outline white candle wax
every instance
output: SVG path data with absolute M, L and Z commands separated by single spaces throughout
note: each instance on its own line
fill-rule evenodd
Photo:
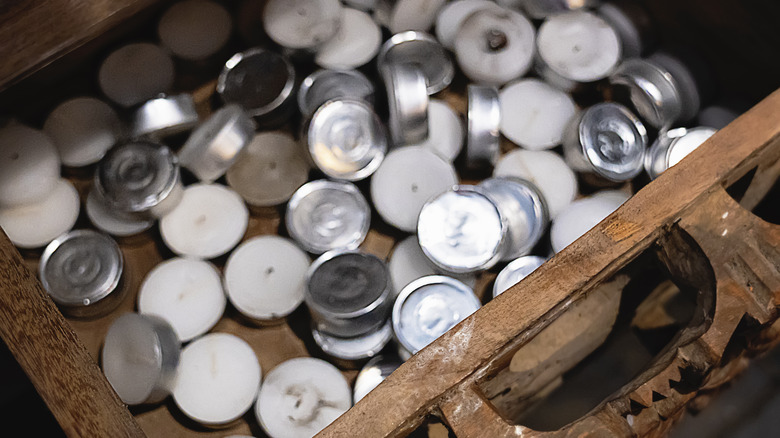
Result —
M 613 212 L 629 198 L 627 194 L 622 192 L 609 190 L 596 193 L 592 196 L 575 201 L 571 204 L 553 220 L 550 232 L 552 247 L 556 253 L 562 250 L 588 231 Z
M 160 231 L 164 242 L 172 251 L 180 255 L 206 259 L 217 257 L 226 253 L 239 243 L 247 229 L 249 213 L 241 197 L 227 187 L 217 184 L 196 184 L 185 188 L 181 202 L 160 220 Z
M 619 62 L 621 53 L 620 39 L 614 29 L 603 19 L 592 13 L 584 11 L 572 11 L 550 16 L 540 27 L 537 40 L 540 59 L 555 73 L 566 79 L 579 82 L 592 82 L 607 77 Z
M 431 198 L 444 192 L 457 183 L 457 177 L 453 165 L 426 148 L 412 146 L 397 149 L 387 155 L 371 180 L 371 197 L 377 211 L 386 222 L 404 231 L 415 232 L 417 225 L 417 219 L 424 204 Z
M 449 162 L 453 162 L 460 152 L 463 146 L 464 140 L 464 127 L 460 117 L 445 101 L 437 99 L 430 99 L 428 106 L 428 138 L 418 145 L 431 150 Z
M 101 64 L 98 75 L 98 82 L 101 89 L 106 96 L 113 101 L 125 107 L 129 107 L 148 100 L 172 88 L 174 77 L 174 64 L 169 55 L 159 46 L 147 43 L 134 43 L 121 47 L 110 54 Z
M 474 12 L 488 8 L 499 9 L 494 2 L 487 0 L 455 0 L 444 5 L 440 10 L 436 20 L 435 32 L 437 38 L 442 45 L 450 50 L 454 49 L 456 35 L 464 20 Z
M 80 167 L 95 163 L 101 159 L 107 150 L 111 148 L 122 135 L 122 125 L 117 114 L 107 103 L 94 98 L 82 97 L 72 99 L 62 103 L 51 112 L 44 123 L 44 131 L 48 134 L 58 150 L 63 164 L 72 167 Z
M 381 29 L 367 13 L 351 8 L 344 8 L 342 23 L 336 35 L 318 48 L 315 57 L 315 62 L 323 68 L 342 70 L 356 68 L 366 64 L 375 57 L 379 50 L 382 40 Z
M 255 414 L 259 423 L 271 438 L 306 438 L 314 436 L 350 408 L 352 404 L 352 395 L 348 382 L 337 368 L 323 360 L 312 358 L 295 358 L 282 363 L 269 372 L 260 390 L 255 408 Z
M 357 9 L 365 11 L 373 11 L 378 1 L 379 0 L 342 0 L 343 3 L 348 6 Z
M 175 56 L 190 60 L 201 60 L 215 54 L 228 42 L 232 29 L 232 20 L 229 12 L 221 5 L 215 2 L 207 0 L 186 0 L 174 4 L 163 15 L 158 24 L 158 34 L 163 45 L 169 49 Z
M 545 200 L 551 218 L 555 217 L 569 205 L 577 195 L 578 185 L 575 173 L 567 166 L 563 158 L 551 151 L 529 151 L 517 149 L 501 157 L 494 168 L 494 177 L 515 177 L 524 179 L 534 184 L 539 190 Z
M 388 263 L 388 267 L 396 294 L 400 292 L 404 287 L 416 279 L 431 275 L 446 275 L 457 279 L 470 287 L 474 287 L 476 283 L 476 275 L 472 273 L 462 274 L 455 274 L 449 273 L 435 266 L 425 255 L 420 246 L 416 235 L 412 235 L 397 243 L 390 256 Z
M 529 20 L 518 12 L 496 8 L 487 8 L 473 13 L 465 19 L 456 34 L 454 46 L 458 62 L 465 75 L 475 82 L 492 85 L 502 85 L 525 74 L 531 68 L 535 51 L 535 29 Z
M 243 315 L 256 320 L 271 320 L 281 318 L 290 314 L 303 302 L 306 283 L 306 274 L 310 264 L 309 256 L 291 240 L 276 236 L 260 236 L 244 242 L 230 256 L 226 264 L 224 274 L 224 283 L 227 295 L 231 302 Z
M 261 382 L 261 368 L 253 348 L 243 340 L 233 335 L 225 333 L 214 333 L 202 337 L 185 347 L 182 353 L 175 383 L 172 392 L 175 403 L 185 415 L 202 424 L 212 426 L 224 425 L 237 419 L 250 409 L 257 395 Z
M 149 219 L 141 219 L 129 216 L 123 215 L 119 212 L 105 205 L 96 194 L 93 189 L 88 195 L 85 206 L 87 215 L 94 226 L 98 229 L 104 232 L 115 236 L 122 237 L 134 235 L 147 230 L 153 226 L 156 221 Z
M 220 320 L 226 305 L 226 299 L 224 295 L 220 276 L 215 267 L 206 261 L 182 258 L 174 258 L 160 263 L 148 273 L 140 287 L 137 300 L 139 313 L 157 316 L 165 320 L 171 325 L 182 342 L 187 342 L 209 331 Z
M 80 202 L 78 193 L 72 184 L 64 179 L 60 179 L 45 198 L 33 204 L 4 208 L 0 208 L 0 226 L 17 247 L 30 249 L 45 246 L 60 235 L 70 230 L 75 224 L 79 214 Z
M 263 14 L 263 20 L 264 28 L 269 37 L 279 45 L 292 49 L 305 49 L 314 48 L 334 37 L 342 24 L 343 7 L 338 0 L 269 0 L 266 4 Z
M 56 149 L 47 135 L 42 132 L 20 124 L 13 123 L 0 129 L 0 208 L 5 208 L 27 204 L 34 204 L 48 197 L 58 183 L 60 176 L 60 160 Z
M 552 148 L 560 144 L 565 130 L 576 111 L 575 104 L 569 95 L 537 79 L 525 79 L 513 83 L 502 89 L 499 96 L 501 112 L 501 132 L 511 141 L 529 150 L 540 150 Z
M 243 150 L 226 174 L 226 179 L 230 187 L 243 197 L 248 204 L 255 206 L 271 206 L 280 204 L 288 200 L 297 189 L 307 181 L 310 167 L 301 151 L 301 147 L 290 134 L 279 132 L 262 132 L 255 135 L 253 139 Z
M 375 19 L 385 26 L 394 34 L 409 30 L 426 31 L 432 27 L 440 10 L 447 0 L 431 0 L 427 1 L 411 0 L 380 0 L 375 13 Z

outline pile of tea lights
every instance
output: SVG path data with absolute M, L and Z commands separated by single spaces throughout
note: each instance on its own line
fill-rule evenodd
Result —
M 40 129 L 13 119 L 0 127 L 0 226 L 20 250 L 43 250 L 40 262 L 41 281 L 64 312 L 74 316 L 104 314 L 128 292 L 123 275 L 124 261 L 114 239 L 158 234 L 172 255 L 149 272 L 136 292 L 138 310 L 114 321 L 102 351 L 103 370 L 122 400 L 129 404 L 159 403 L 170 394 L 183 414 L 208 427 L 227 427 L 253 407 L 257 421 L 272 438 L 312 436 L 352 406 L 353 394 L 339 369 L 366 365 L 355 387 L 355 402 L 405 360 L 477 310 L 482 305 L 473 288 L 479 279 L 497 276 L 490 295 L 497 297 L 618 208 L 641 184 L 660 176 L 737 115 L 729 108 L 716 105 L 698 112 L 709 97 L 697 86 L 697 72 L 686 59 L 656 48 L 648 17 L 618 3 L 598 2 L 452 0 L 448 1 L 268 0 L 263 10 L 238 22 L 262 23 L 268 40 L 261 46 L 236 43 L 232 11 L 212 0 L 183 0 L 166 9 L 159 21 L 156 38 L 118 47 L 101 59 L 96 77 L 103 96 L 76 96 L 53 107 Z M 233 335 L 211 331 L 231 305 L 251 327 L 281 323 L 304 302 L 310 311 L 312 339 L 328 362 L 309 358 L 291 359 L 262 374 L 258 359 L 264 349 Z M 177 68 L 209 71 L 221 64 L 212 101 L 204 102 L 176 85 Z M 251 218 L 269 207 L 284 213 L 278 236 L 245 237 Z M 398 242 L 386 261 L 363 251 L 363 241 L 375 227 Z M 62 174 L 94 173 L 93 183 L 80 195 Z M 95 231 L 74 229 L 82 206 Z

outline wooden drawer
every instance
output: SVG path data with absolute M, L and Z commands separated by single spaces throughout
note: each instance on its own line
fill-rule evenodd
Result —
M 683 41 L 695 47 L 711 66 L 712 79 L 723 99 L 746 101 L 756 106 L 719 133 L 682 162 L 645 187 L 608 218 L 516 286 L 493 301 L 404 364 L 393 375 L 321 434 L 326 437 L 404 436 L 431 416 L 441 418 L 458 437 L 544 436 L 662 436 L 684 412 L 699 390 L 719 387 L 746 365 L 743 359 L 772 347 L 780 337 L 778 318 L 780 302 L 780 228 L 750 213 L 776 183 L 780 169 L 780 91 L 770 95 L 780 84 L 780 29 L 780 5 L 772 0 L 737 2 L 729 0 L 642 0 L 659 27 L 661 41 L 668 46 Z M 517 424 L 506 406 L 528 400 L 528 394 L 517 395 L 517 372 L 512 363 L 518 351 L 528 347 L 544 328 L 553 327 L 567 339 L 579 340 L 578 326 L 560 323 L 585 299 L 608 288 L 648 257 L 654 258 L 674 276 L 699 291 L 698 315 L 654 357 L 646 369 L 588 413 L 558 430 L 542 432 Z M 66 320 L 49 299 L 35 276 L 36 254 L 20 254 L 0 232 L 0 334 L 64 430 L 70 436 L 195 436 L 261 433 L 244 420 L 228 429 L 210 432 L 181 421 L 172 402 L 151 408 L 128 410 L 115 395 L 94 360 L 108 326 L 119 314 L 132 310 L 136 301 L 128 297 L 115 313 L 93 321 Z M 168 1 L 136 0 L 54 1 L 30 0 L 0 3 L 0 114 L 38 123 L 55 103 L 80 93 L 96 95 L 94 69 L 108 47 L 130 39 L 154 38 L 151 24 Z M 310 354 L 299 334 L 306 331 L 304 308 L 282 325 L 260 328 L 245 326 L 230 310 L 214 330 L 238 334 L 255 348 L 264 371 L 289 358 Z M 131 290 L 163 256 L 153 239 L 122 246 L 128 261 Z M 193 75 L 180 81 L 178 88 L 194 92 L 203 112 L 208 113 L 214 80 Z M 278 210 L 253 215 L 247 237 L 278 232 L 280 221 Z M 390 232 L 373 230 L 363 248 L 384 257 L 399 236 Z M 82 175 L 71 175 L 83 194 L 89 179 Z M 462 98 L 452 92 L 444 97 L 463 109 Z M 477 283 L 482 293 L 492 278 L 488 274 Z M 726 190 L 739 182 L 738 202 Z M 570 345 L 559 348 L 565 363 Z M 749 320 L 749 335 L 744 334 L 744 320 Z M 226 2 L 237 10 L 239 2 Z M 352 380 L 357 371 L 345 372 Z

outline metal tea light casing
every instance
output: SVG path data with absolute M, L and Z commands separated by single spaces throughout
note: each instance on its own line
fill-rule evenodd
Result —
M 693 128 L 680 128 L 662 131 L 645 156 L 644 167 L 651 179 L 654 179 L 669 168 L 677 163 L 717 132 L 716 129 L 708 127 L 697 127 Z
M 466 156 L 466 162 L 469 167 L 474 168 L 492 167 L 497 161 L 500 155 L 500 131 L 501 117 L 498 88 L 493 86 L 469 84 L 467 88 L 468 98 Z
M 375 88 L 373 83 L 364 75 L 356 70 L 335 70 L 323 69 L 315 72 L 306 77 L 300 85 L 297 97 L 299 110 L 304 117 L 311 117 L 321 105 L 331 100 L 347 99 L 363 101 L 373 106 Z
M 130 131 L 132 137 L 149 136 L 153 138 L 162 138 L 190 130 L 198 124 L 199 118 L 192 95 L 188 94 L 181 94 L 171 96 L 161 95 L 142 104 L 133 114 Z

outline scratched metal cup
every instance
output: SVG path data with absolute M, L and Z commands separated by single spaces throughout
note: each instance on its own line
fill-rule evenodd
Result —
M 188 93 L 171 96 L 161 95 L 142 104 L 134 113 L 131 124 L 131 137 L 149 136 L 155 138 L 163 138 L 191 130 L 199 123 L 199 117 L 192 96 Z

